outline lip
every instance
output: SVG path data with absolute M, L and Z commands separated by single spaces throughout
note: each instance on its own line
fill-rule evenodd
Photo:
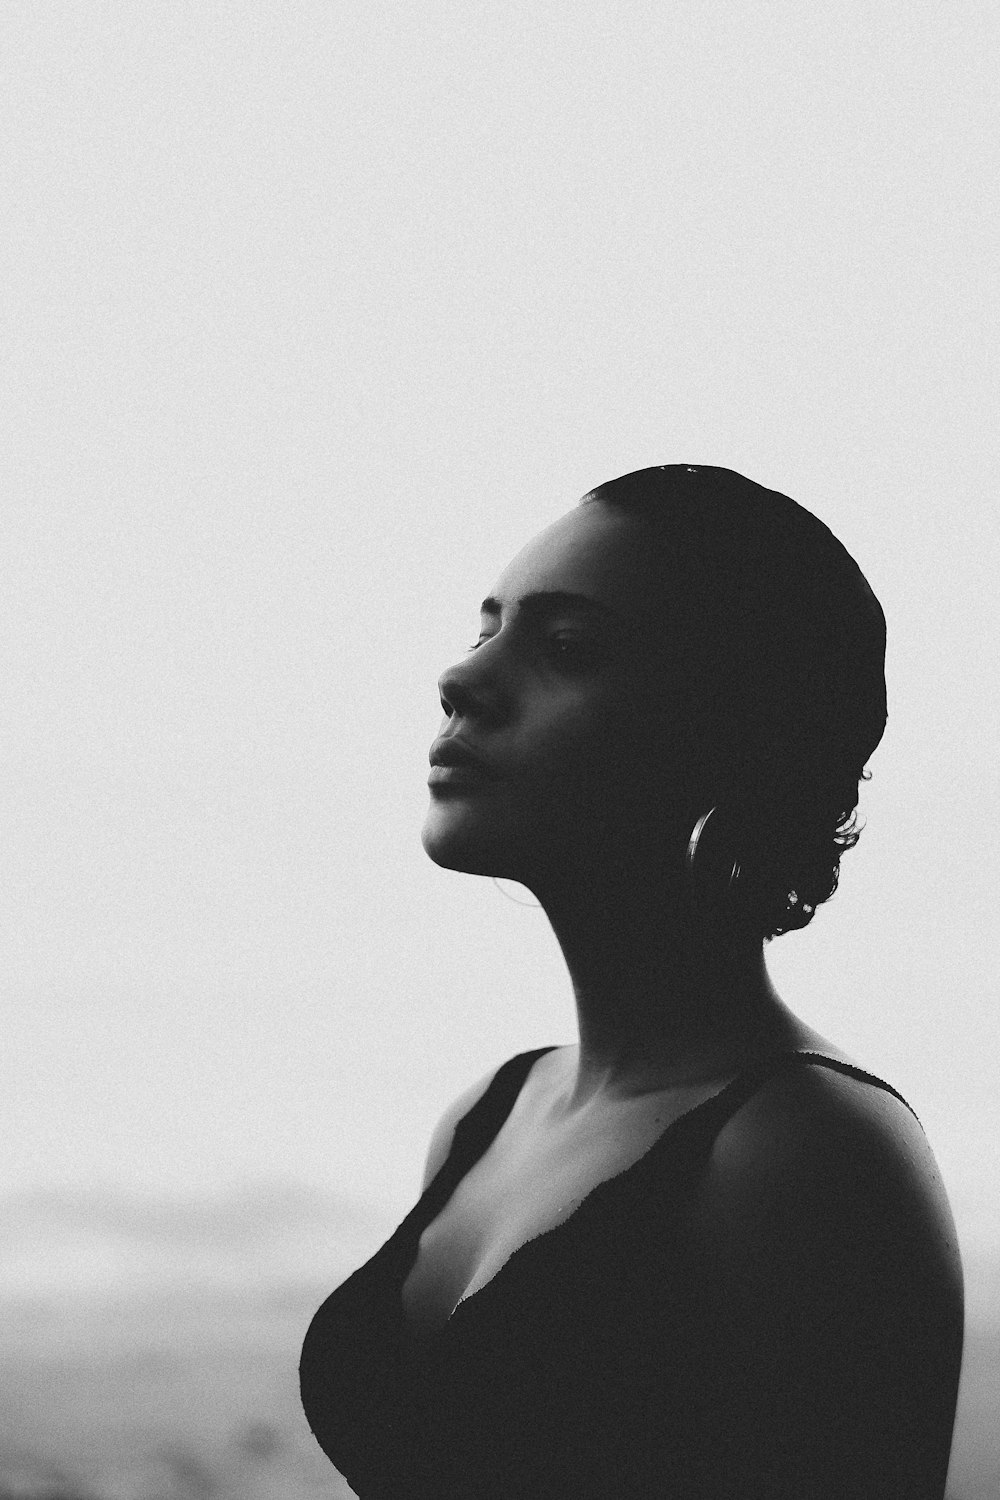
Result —
M 479 754 L 453 734 L 439 739 L 432 745 L 429 756 L 431 768 L 427 781 L 429 788 L 442 790 L 448 788 L 458 789 L 483 787 L 498 780 L 498 775 Z
M 426 782 L 431 789 L 454 788 L 479 788 L 496 785 L 496 778 L 483 770 L 471 765 L 438 765 L 432 767 Z
M 432 770 L 475 773 L 477 777 L 487 779 L 496 779 L 496 774 L 479 754 L 455 736 L 446 736 L 435 741 L 430 750 L 429 757 Z

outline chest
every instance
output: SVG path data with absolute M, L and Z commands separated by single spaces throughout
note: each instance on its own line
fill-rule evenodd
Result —
M 416 1257 L 402 1288 L 404 1314 L 414 1336 L 432 1334 L 446 1323 L 458 1302 L 485 1287 L 522 1245 L 562 1223 L 599 1184 L 625 1171 L 649 1150 L 671 1121 L 664 1103 L 650 1100 L 645 1106 L 590 1122 L 571 1131 L 547 1131 L 528 1119 L 507 1122 L 485 1153 L 462 1178 L 439 1214 L 426 1226 L 419 1239 Z

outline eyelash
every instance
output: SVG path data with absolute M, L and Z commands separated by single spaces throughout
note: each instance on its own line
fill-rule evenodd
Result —
M 545 643 L 551 649 L 562 646 L 570 648 L 567 655 L 571 657 L 578 655 L 585 657 L 588 653 L 589 648 L 587 643 L 575 639 L 555 636 Z M 494 637 L 488 636 L 482 638 L 466 648 L 467 654 L 473 652 Z M 562 655 L 562 653 L 556 652 L 554 654 Z

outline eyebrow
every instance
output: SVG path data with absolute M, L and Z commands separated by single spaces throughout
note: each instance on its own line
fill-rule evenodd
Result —
M 617 611 L 602 602 L 580 593 L 556 590 L 533 592 L 516 601 L 521 612 L 530 616 L 552 613 L 562 609 L 576 609 L 607 619 L 620 621 L 621 617 Z M 493 596 L 489 596 L 481 602 L 480 610 L 484 615 L 498 616 L 501 612 L 501 602 Z

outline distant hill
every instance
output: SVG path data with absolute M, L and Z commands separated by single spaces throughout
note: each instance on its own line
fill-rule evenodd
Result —
M 357 1254 L 371 1253 L 394 1226 L 389 1212 L 348 1197 L 318 1192 L 293 1183 L 265 1182 L 210 1195 L 145 1195 L 102 1188 L 27 1191 L 0 1198 L 0 1298 L 4 1301 L 139 1293 L 174 1286 L 237 1287 L 251 1281 L 299 1282 L 342 1272 Z

